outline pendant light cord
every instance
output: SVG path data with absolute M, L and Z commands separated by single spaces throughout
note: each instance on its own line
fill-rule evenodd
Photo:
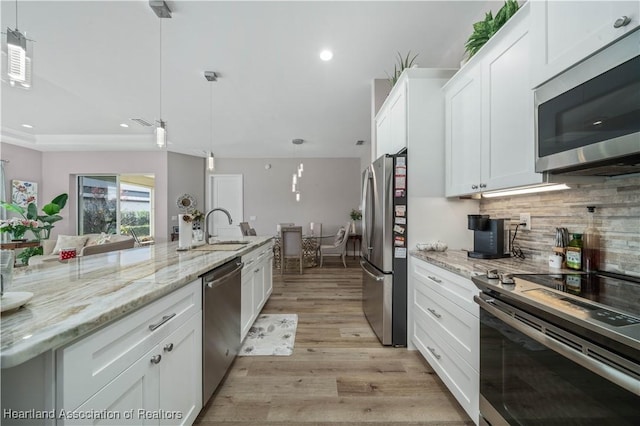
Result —
M 16 0 L 15 14 L 16 16 L 16 31 L 18 31 L 18 0 Z
M 161 125 L 163 121 L 162 118 L 162 23 L 163 19 L 159 19 L 160 25 L 160 29 L 159 46 L 160 50 L 159 59 L 160 57 L 159 66 L 159 96 L 160 104 L 159 109 L 160 117 L 160 121 Z
M 212 156 L 213 154 L 213 82 L 210 82 L 210 147 L 211 151 L 210 152 Z

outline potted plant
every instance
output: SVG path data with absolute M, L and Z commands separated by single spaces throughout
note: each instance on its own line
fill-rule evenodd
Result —
M 36 240 L 48 239 L 54 223 L 63 219 L 58 213 L 64 208 L 68 199 L 68 194 L 64 193 L 57 196 L 49 203 L 42 207 L 42 214 L 38 214 L 36 203 L 29 203 L 26 209 L 15 203 L 0 202 L 0 206 L 7 211 L 14 212 L 21 216 L 0 221 L 0 232 L 10 232 L 13 239 L 22 239 L 27 231 L 31 231 Z M 33 247 L 22 250 L 17 256 L 25 265 L 31 256 L 42 254 L 43 250 L 41 246 L 39 247 Z
M 392 88 L 393 88 L 404 69 L 414 67 L 414 62 L 418 55 L 418 54 L 414 55 L 410 60 L 411 51 L 409 51 L 404 59 L 398 51 L 398 64 L 394 66 L 394 71 L 392 75 L 387 74 L 389 82 Z
M 518 10 L 519 6 L 516 0 L 506 0 L 504 5 L 499 9 L 494 18 L 491 11 L 487 12 L 483 21 L 480 21 L 473 24 L 473 32 L 469 38 L 465 45 L 465 49 L 469 54 L 469 58 L 476 54 L 484 45 Z
M 362 219 L 362 215 L 361 211 L 356 209 L 352 209 L 350 213 L 350 218 L 352 219 L 351 226 L 351 232 L 352 234 L 356 234 L 356 226 L 355 222 L 360 220 Z

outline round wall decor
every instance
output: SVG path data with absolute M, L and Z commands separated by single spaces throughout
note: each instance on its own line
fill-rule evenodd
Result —
M 183 194 L 178 197 L 176 202 L 179 209 L 187 211 L 193 209 L 196 205 L 196 201 L 195 199 L 192 195 L 184 193 L 186 194 Z

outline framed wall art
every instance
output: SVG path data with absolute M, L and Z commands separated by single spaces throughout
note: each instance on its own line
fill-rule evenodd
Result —
M 12 180 L 11 183 L 12 197 L 12 201 L 18 205 L 22 207 L 27 207 L 28 204 L 33 203 L 37 203 L 37 183 L 33 182 L 18 180 Z

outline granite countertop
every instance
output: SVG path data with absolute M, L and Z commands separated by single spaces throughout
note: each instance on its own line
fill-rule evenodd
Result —
M 496 269 L 500 272 L 513 273 L 527 273 L 531 274 L 540 273 L 542 274 L 563 272 L 568 273 L 575 273 L 575 270 L 549 268 L 548 263 L 529 259 L 508 258 L 500 259 L 480 259 L 468 258 L 466 250 L 450 250 L 443 252 L 411 250 L 410 255 L 469 279 L 477 275 L 484 275 L 490 269 Z
M 5 368 L 13 367 L 48 351 L 62 346 L 86 334 L 182 287 L 197 279 L 201 275 L 235 257 L 240 256 L 270 241 L 272 237 L 259 237 L 243 237 L 249 244 L 237 251 L 201 251 L 197 250 L 177 251 L 178 243 L 162 243 L 149 246 L 88 256 L 61 262 L 46 262 L 40 265 L 15 269 L 12 285 L 6 291 L 19 291 L 32 292 L 35 296 L 21 309 L 2 313 L 0 324 L 0 367 Z

